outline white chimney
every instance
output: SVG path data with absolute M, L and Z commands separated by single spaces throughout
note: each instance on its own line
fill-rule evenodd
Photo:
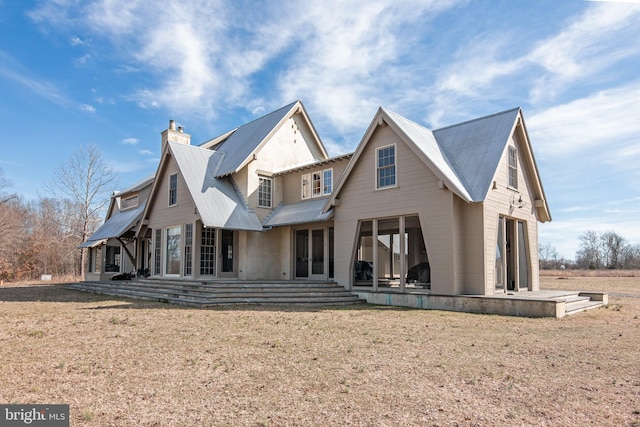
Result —
M 183 126 L 179 126 L 176 132 L 176 124 L 173 119 L 169 121 L 169 128 L 161 133 L 161 150 L 164 150 L 164 146 L 168 141 L 186 144 L 186 145 L 190 145 L 190 134 L 184 133 L 184 129 Z

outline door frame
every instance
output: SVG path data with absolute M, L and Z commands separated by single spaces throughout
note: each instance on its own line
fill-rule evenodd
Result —
M 303 228 L 295 228 L 293 231 L 293 249 L 292 253 L 293 261 L 293 273 L 292 277 L 296 279 L 323 280 L 327 280 L 328 273 L 329 249 L 329 240 L 328 226 L 310 226 Z M 298 234 L 306 231 L 307 234 L 305 242 L 306 246 L 303 256 L 307 264 L 307 276 L 298 276 L 297 272 L 298 268 Z M 313 273 L 314 269 L 314 249 L 318 249 L 314 244 L 314 232 L 321 231 L 322 244 L 322 273 Z

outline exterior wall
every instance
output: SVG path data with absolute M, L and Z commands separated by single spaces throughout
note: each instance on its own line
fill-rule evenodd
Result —
M 453 194 L 447 190 L 440 189 L 438 179 L 415 154 L 388 126 L 377 128 L 350 174 L 349 179 L 342 188 L 334 219 L 335 231 L 335 279 L 342 285 L 349 288 L 352 284 L 352 267 L 358 224 L 358 220 L 416 214 L 419 216 L 431 267 L 431 293 L 452 295 L 456 290 L 454 260 L 456 256 L 454 252 Z M 396 144 L 396 167 L 397 187 L 376 191 L 376 148 Z
M 270 177 L 276 172 L 321 160 L 326 158 L 317 145 L 312 134 L 300 116 L 295 114 L 292 118 L 288 119 L 262 147 L 257 154 L 256 158 L 245 167 L 246 172 L 241 171 L 244 175 L 234 178 L 250 208 L 254 210 L 262 222 L 272 211 L 276 207 L 283 201 L 284 191 L 277 187 L 281 180 L 274 179 L 272 188 L 273 196 L 271 209 L 258 207 L 258 185 L 260 176 Z
M 157 187 L 157 191 L 153 207 L 150 211 L 148 220 L 149 224 L 148 227 L 153 229 L 186 223 L 194 222 L 199 219 L 193 199 L 191 197 L 183 176 L 179 171 L 174 159 L 172 158 L 166 164 L 165 169 L 158 178 Z M 173 206 L 168 206 L 168 198 L 169 178 L 173 173 L 178 173 L 177 194 L 177 204 Z
M 289 251 L 283 251 L 281 243 L 283 235 L 289 236 L 287 227 L 284 229 L 276 228 L 266 232 L 238 232 L 242 237 L 239 243 L 241 269 L 239 264 L 238 278 L 246 280 L 280 280 L 288 278 L 288 270 L 282 270 L 282 260 L 289 260 L 291 255 Z
M 151 229 L 163 229 L 162 239 L 161 271 L 165 271 L 165 262 L 166 238 L 164 228 L 172 226 L 183 225 L 187 223 L 194 223 L 194 250 L 193 275 L 197 276 L 199 269 L 199 229 L 195 224 L 199 217 L 197 213 L 196 207 L 187 187 L 183 176 L 179 171 L 174 159 L 170 158 L 165 164 L 165 168 L 157 178 L 157 188 L 153 207 L 149 212 L 148 222 L 147 227 Z M 177 192 L 177 203 L 173 206 L 168 206 L 169 177 L 174 173 L 178 173 Z M 151 263 L 149 267 L 153 274 L 153 245 L 150 249 L 152 252 Z M 184 257 L 181 264 L 180 274 L 183 275 Z
M 486 274 L 484 295 L 492 295 L 495 290 L 495 271 L 496 245 L 498 230 L 498 220 L 500 216 L 510 219 L 524 221 L 526 225 L 527 243 L 530 260 L 529 270 L 530 290 L 539 290 L 538 247 L 538 220 L 536 213 L 533 194 L 529 184 L 531 178 L 526 175 L 521 157 L 522 147 L 517 137 L 512 135 L 503 153 L 494 178 L 494 186 L 489 191 L 484 206 L 483 220 Z M 510 188 L 508 184 L 509 167 L 508 162 L 508 146 L 516 147 L 518 155 L 517 169 L 518 175 L 518 189 Z M 524 208 L 519 208 L 516 203 L 520 196 L 525 203 Z
M 457 246 L 456 251 L 456 256 L 457 294 L 484 295 L 485 283 L 485 270 L 486 266 L 484 248 L 483 211 L 483 206 L 479 203 L 467 203 L 460 198 L 454 197 L 454 209 L 457 219 L 455 229 Z
M 315 172 L 322 172 L 328 169 L 332 169 L 333 179 L 333 186 L 334 190 L 350 159 L 339 159 L 326 163 L 318 164 L 296 170 L 277 177 L 280 180 L 279 185 L 283 190 L 283 194 L 281 199 L 284 204 L 290 204 L 302 201 L 302 178 L 304 175 L 311 174 Z M 328 198 L 328 194 L 313 198 Z

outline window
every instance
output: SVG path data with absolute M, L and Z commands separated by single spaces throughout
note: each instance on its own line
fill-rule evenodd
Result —
M 193 223 L 189 223 L 184 226 L 185 241 L 184 254 L 184 276 L 192 276 L 192 257 L 193 235 Z
M 395 151 L 395 145 L 390 146 L 377 149 L 377 189 L 392 187 L 396 186 L 396 174 Z
M 121 210 L 124 210 L 138 206 L 138 197 L 139 196 L 136 195 L 126 198 L 121 201 Z
M 316 172 L 312 174 L 312 197 L 316 197 L 321 195 L 322 188 L 321 181 L 321 174 L 320 172 Z
M 166 256 L 165 273 L 168 275 L 180 275 L 181 251 L 181 226 L 166 228 Z
M 169 178 L 169 187 L 168 204 L 169 206 L 173 206 L 177 204 L 177 174 L 172 174 Z
M 311 197 L 311 174 L 306 174 L 302 176 L 302 199 L 307 199 Z
M 202 228 L 201 238 L 200 261 L 200 275 L 215 275 L 216 271 L 216 248 L 215 244 L 216 234 L 214 228 Z
M 327 195 L 331 194 L 333 185 L 332 173 L 333 171 L 332 169 L 328 169 L 323 171 L 323 177 L 324 181 L 323 188 L 323 195 Z
M 106 249 L 105 272 L 120 272 L 121 257 L 120 256 L 120 246 L 107 246 Z
M 157 276 L 161 274 L 161 243 L 162 229 L 155 229 L 154 253 L 154 272 Z
M 509 164 L 508 175 L 508 185 L 513 188 L 518 188 L 517 167 L 517 153 L 515 147 L 509 147 L 508 156 L 509 156 L 508 160 Z
M 258 207 L 268 208 L 272 208 L 272 179 L 264 177 L 259 177 L 258 196 Z

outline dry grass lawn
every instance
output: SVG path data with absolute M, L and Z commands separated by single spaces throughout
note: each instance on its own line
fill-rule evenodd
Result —
M 91 295 L 64 289 L 60 285 L 0 287 L 0 403 L 70 403 L 72 426 L 286 426 L 326 426 L 512 426 L 516 425 L 567 426 L 640 426 L 640 277 L 561 277 L 557 275 L 542 277 L 543 288 L 608 290 L 619 296 L 610 297 L 610 306 L 561 319 L 535 319 L 368 306 L 341 308 L 295 307 L 239 307 L 203 310 Z

